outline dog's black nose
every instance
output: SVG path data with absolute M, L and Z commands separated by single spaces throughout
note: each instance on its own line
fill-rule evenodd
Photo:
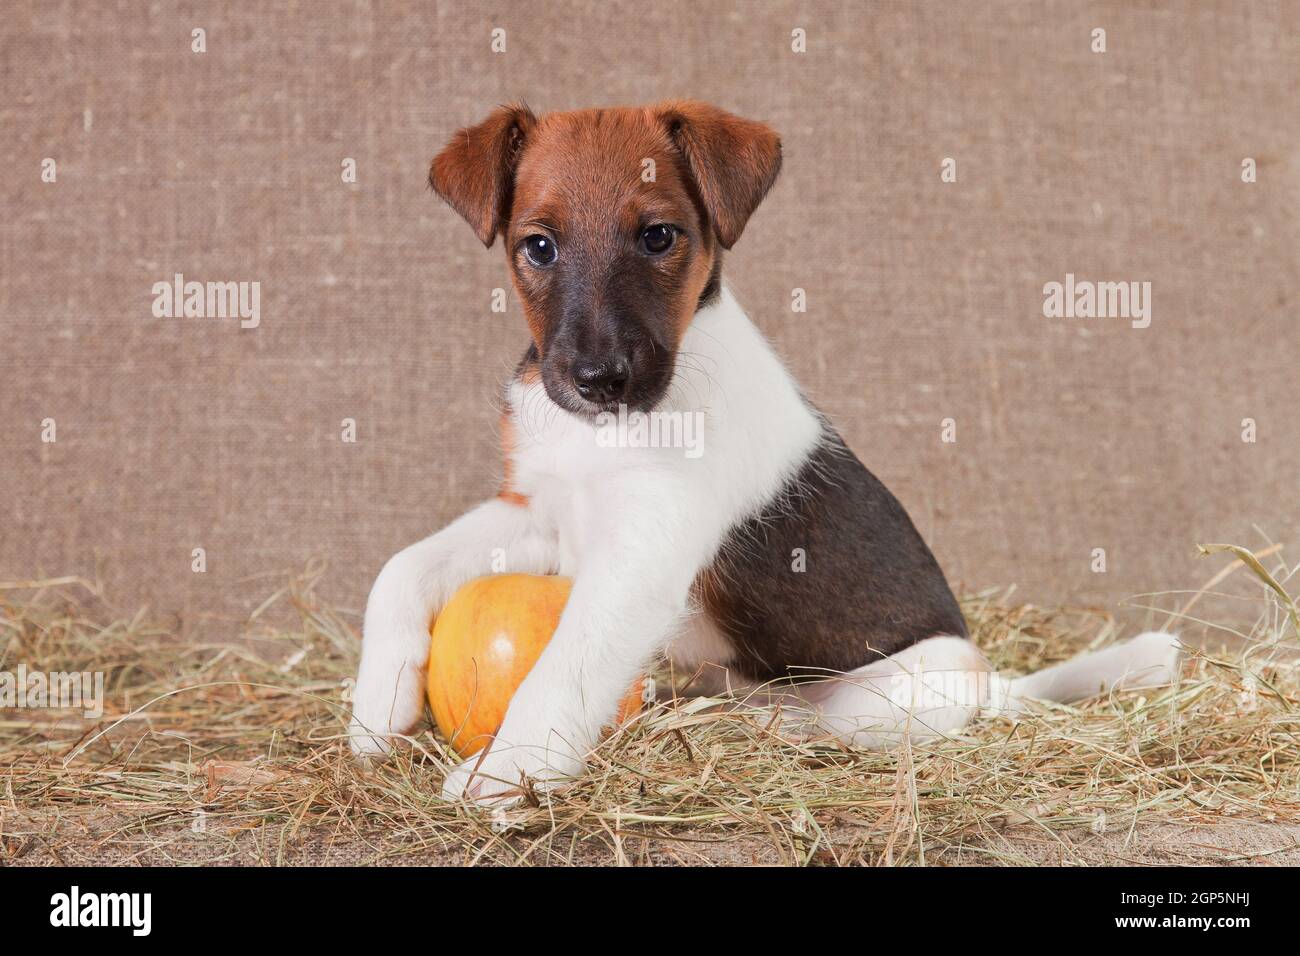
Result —
M 620 400 L 625 394 L 630 375 L 628 363 L 619 357 L 595 361 L 579 360 L 572 365 L 572 375 L 575 386 L 581 396 L 591 402 L 603 404 Z

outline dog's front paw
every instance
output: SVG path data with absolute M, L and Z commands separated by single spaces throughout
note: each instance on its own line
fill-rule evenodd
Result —
M 394 736 L 407 733 L 419 724 L 423 711 L 425 679 L 423 666 L 413 662 L 394 663 L 389 666 L 368 668 L 364 662 L 354 691 L 353 710 L 348 733 L 351 749 L 358 758 L 374 758 L 390 752 Z
M 575 756 L 543 746 L 511 746 L 502 741 L 492 743 L 487 752 L 474 755 L 455 768 L 446 778 L 442 792 L 443 799 L 455 802 L 463 800 L 482 806 L 506 806 L 520 800 L 528 789 L 541 793 L 556 788 L 581 772 L 584 763 Z
M 389 735 L 376 731 L 372 732 L 362 720 L 354 715 L 349 723 L 348 734 L 348 741 L 353 754 L 358 760 L 363 761 L 387 755 L 391 750 L 391 743 Z

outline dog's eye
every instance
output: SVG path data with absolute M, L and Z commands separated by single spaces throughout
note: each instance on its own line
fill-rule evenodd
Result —
M 645 252 L 652 255 L 658 255 L 664 253 L 672 246 L 675 236 L 675 231 L 672 226 L 664 224 L 655 224 L 644 229 L 641 234 L 641 244 Z
M 554 263 L 557 254 L 555 244 L 549 237 L 539 234 L 535 234 L 527 237 L 524 241 L 524 248 L 527 257 L 532 264 L 538 267 L 545 268 Z

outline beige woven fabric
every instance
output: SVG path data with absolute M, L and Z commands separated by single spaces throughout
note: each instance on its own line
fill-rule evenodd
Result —
M 0 310 L 0 579 L 88 571 L 103 557 L 112 597 L 188 612 L 239 613 L 268 593 L 262 576 L 328 557 L 327 595 L 356 608 L 384 558 L 495 489 L 497 388 L 527 342 L 516 300 L 506 316 L 490 312 L 492 289 L 506 284 L 505 263 L 426 190 L 427 161 L 453 130 L 520 96 L 539 111 L 690 95 L 772 123 L 784 135 L 785 173 L 726 263 L 732 287 L 862 458 L 902 498 L 956 584 L 1018 584 L 1024 598 L 1095 602 L 1199 582 L 1214 569 L 1192 558 L 1196 541 L 1262 542 L 1252 526 L 1294 543 L 1300 530 L 1300 344 L 1300 3 L 1000 3 L 587 3 L 9 4 L 0 25 L 4 64 Z M 1137 329 L 1125 318 L 1044 318 L 1043 285 L 1078 280 L 1150 282 L 1150 327 Z M 260 324 L 245 330 L 237 319 L 155 317 L 153 285 L 186 280 L 260 283 Z M 791 312 L 794 288 L 806 290 L 807 313 Z M 1093 573 L 1093 548 L 1106 549 L 1107 573 Z M 941 182 L 943 159 L 956 160 L 957 182 Z M 505 29 L 506 52 L 491 52 L 492 29 Z M 1106 53 L 1092 52 L 1094 27 L 1106 29 Z M 792 52 L 792 30 L 806 30 L 806 53 Z M 197 547 L 206 549 L 207 573 L 190 570 Z M 357 442 L 342 442 L 343 419 L 355 419 Z M 193 29 L 205 30 L 206 53 L 192 52 Z M 1257 441 L 1241 441 L 1245 418 L 1256 421 Z M 1241 181 L 1245 158 L 1254 159 L 1257 182 Z M 956 443 L 940 440 L 946 418 L 955 420 Z M 42 442 L 43 420 L 54 419 L 57 441 Z M 43 159 L 55 160 L 56 182 L 42 181 Z

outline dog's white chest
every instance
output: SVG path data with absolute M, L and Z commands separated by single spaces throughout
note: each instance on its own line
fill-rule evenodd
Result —
M 712 530 L 719 541 L 727 528 L 769 502 L 805 459 L 820 436 L 820 422 L 804 402 L 782 364 L 727 291 L 718 305 L 698 314 L 681 347 L 691 360 L 680 364 L 665 399 L 651 412 L 630 414 L 626 420 L 597 422 L 570 415 L 550 401 L 540 381 L 513 381 L 508 394 L 512 437 L 511 485 L 558 536 L 561 573 L 570 573 L 589 550 L 592 526 L 609 526 L 611 514 L 662 515 L 663 525 Z M 643 527 L 629 530 L 644 534 L 647 547 L 654 547 L 661 528 L 642 517 Z

